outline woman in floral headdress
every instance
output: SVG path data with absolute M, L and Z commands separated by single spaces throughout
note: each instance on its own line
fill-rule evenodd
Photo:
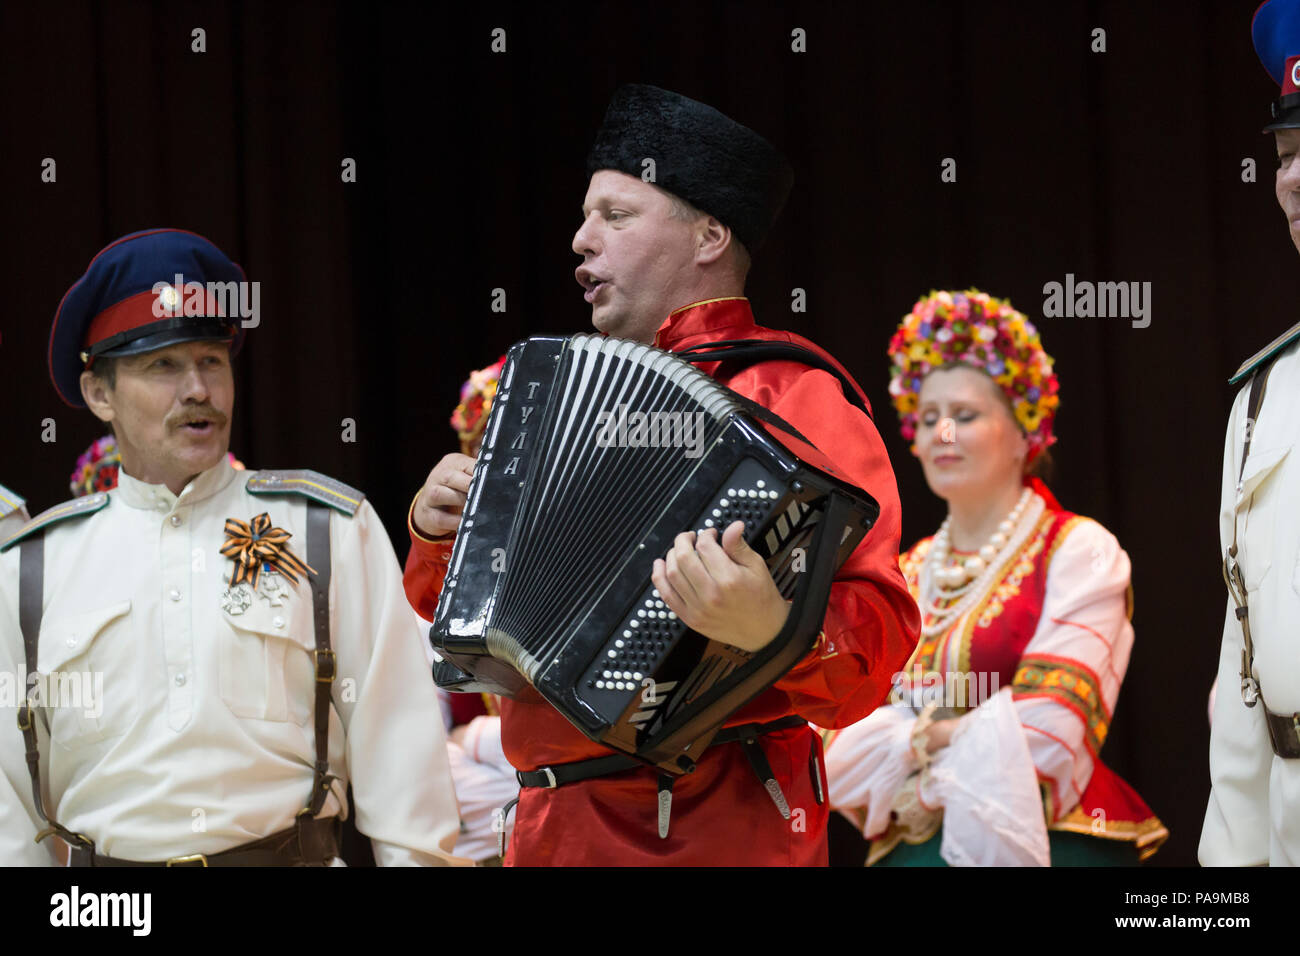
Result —
M 920 541 L 899 560 L 923 614 L 922 637 L 906 671 L 897 677 L 891 703 L 831 738 L 826 756 L 831 799 L 871 840 L 869 865 L 1125 865 L 1150 856 L 1168 833 L 1137 794 L 1099 760 L 1132 646 L 1130 564 L 1114 536 L 1096 522 L 1063 510 L 1040 479 L 1058 402 L 1058 381 L 1033 325 L 1006 302 L 972 290 L 934 293 L 918 302 L 890 341 L 892 399 L 933 492 L 948 502 L 948 516 L 936 534 Z

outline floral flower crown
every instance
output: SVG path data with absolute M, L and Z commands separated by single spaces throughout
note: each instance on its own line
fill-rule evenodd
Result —
M 1057 376 L 1052 370 L 1053 360 L 1043 349 L 1038 332 L 1026 316 L 1014 310 L 1008 300 L 998 300 L 977 289 L 960 292 L 939 291 L 919 300 L 891 338 L 888 351 L 891 362 L 890 397 L 899 415 L 903 437 L 914 442 L 917 422 L 917 409 L 922 381 L 928 372 L 953 364 L 965 364 L 986 372 L 1006 394 L 1016 420 L 1028 438 L 1030 461 L 1057 441 L 1051 429 L 1059 402 Z
M 470 372 L 469 378 L 461 387 L 460 402 L 451 416 L 450 423 L 457 432 L 464 449 L 468 449 L 482 434 L 492 402 L 497 390 L 499 377 L 506 360 L 504 354 L 493 364 L 483 369 Z
M 78 459 L 70 479 L 70 490 L 77 497 L 103 491 L 110 491 L 118 487 L 121 458 L 114 436 L 108 435 L 94 441 Z M 245 470 L 245 465 L 236 458 L 233 453 L 228 453 L 227 458 L 235 470 Z
M 78 497 L 100 491 L 111 490 L 117 486 L 120 457 L 114 437 L 110 435 L 95 440 L 77 460 L 74 470 L 70 478 L 70 489 L 74 495 Z

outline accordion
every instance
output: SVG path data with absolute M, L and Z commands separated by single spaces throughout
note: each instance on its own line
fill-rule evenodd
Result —
M 445 690 L 513 695 L 530 685 L 590 739 L 673 774 L 688 773 L 725 719 L 784 675 L 811 647 L 821 628 L 833 575 L 866 535 L 880 513 L 874 499 L 836 474 L 831 463 L 788 424 L 668 352 L 630 341 L 593 335 L 530 338 L 512 346 L 503 367 L 429 637 L 440 656 L 434 677 Z M 784 628 L 767 646 L 753 653 L 705 637 L 685 626 L 660 598 L 650 579 L 652 565 L 684 530 L 724 529 L 736 519 L 744 521 L 746 542 L 763 557 L 781 594 L 793 603 Z

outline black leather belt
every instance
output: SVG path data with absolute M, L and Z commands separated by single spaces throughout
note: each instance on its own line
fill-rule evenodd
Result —
M 796 715 L 790 715 L 772 722 L 742 724 L 724 728 L 713 738 L 707 750 L 723 744 L 740 742 L 759 781 L 785 820 L 792 818 L 790 808 L 758 740 L 763 735 L 783 730 L 807 726 L 807 721 Z M 636 769 L 652 769 L 644 762 L 623 754 L 613 754 L 608 756 L 542 767 L 532 771 L 517 771 L 516 775 L 521 787 L 552 789 L 583 780 L 612 775 Z M 658 779 L 658 831 L 660 838 L 666 839 L 668 834 L 674 776 L 660 772 Z M 810 756 L 809 769 L 818 805 L 825 802 L 820 767 L 815 749 Z M 518 801 L 516 797 L 502 811 L 502 827 L 499 833 L 499 851 L 504 856 L 504 818 Z
M 542 767 L 532 771 L 517 771 L 516 776 L 521 787 L 553 789 L 566 784 L 588 779 L 606 776 L 637 768 L 650 769 L 646 763 L 633 757 L 620 753 L 607 756 Z M 806 725 L 806 721 L 795 714 L 769 723 L 751 723 L 724 728 L 711 741 L 709 749 L 719 745 L 750 739 L 769 733 Z
M 75 867 L 180 867 L 288 866 L 323 865 L 339 854 L 338 848 L 341 823 L 339 817 L 313 818 L 302 815 L 293 827 L 253 842 L 213 854 L 186 854 L 164 861 L 150 862 L 132 861 L 105 856 L 94 852 L 93 847 L 72 847 L 69 865 Z
M 1300 758 L 1300 713 L 1292 714 L 1278 714 L 1270 711 L 1265 707 L 1264 711 L 1270 739 L 1274 753 L 1282 758 L 1295 759 Z

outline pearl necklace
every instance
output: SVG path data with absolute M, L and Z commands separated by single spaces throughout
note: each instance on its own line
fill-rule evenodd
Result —
M 1043 501 L 1027 486 L 1008 518 L 999 523 L 998 529 L 978 552 L 954 567 L 944 567 L 950 554 L 949 531 L 951 517 L 947 518 L 935 536 L 919 575 L 922 609 L 932 620 L 921 628 L 923 636 L 930 637 L 942 633 L 950 623 L 966 614 L 987 590 L 1003 563 L 1004 554 L 1017 552 L 1027 539 L 1045 509 Z

